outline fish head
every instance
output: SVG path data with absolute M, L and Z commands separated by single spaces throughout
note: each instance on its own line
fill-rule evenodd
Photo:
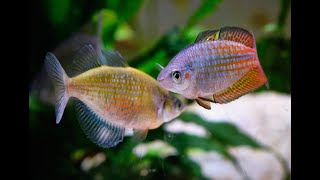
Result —
M 163 104 L 162 110 L 163 120 L 164 122 L 168 122 L 179 116 L 184 110 L 186 106 L 180 99 L 174 96 L 169 94 L 166 98 Z
M 175 59 L 169 63 L 166 67 L 162 69 L 157 78 L 157 80 L 162 87 L 168 90 L 176 93 L 183 94 L 192 84 L 195 78 L 194 73 L 191 68 L 187 65 L 182 64 L 184 63 L 178 63 L 181 61 L 176 61 L 174 62 Z

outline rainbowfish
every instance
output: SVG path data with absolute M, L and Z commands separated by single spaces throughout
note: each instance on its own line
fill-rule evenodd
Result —
M 170 91 L 180 94 L 189 99 L 195 99 L 199 105 L 207 109 L 211 109 L 210 102 L 219 103 L 228 103 L 258 88 L 264 84 L 268 87 L 267 78 L 260 64 L 257 53 L 255 40 L 253 33 L 238 27 L 230 27 L 226 26 L 218 30 L 207 30 L 199 33 L 194 43 L 186 47 L 177 54 L 168 64 L 165 68 L 158 66 L 162 69 L 157 79 L 161 86 Z
M 145 138 L 149 129 L 154 129 L 178 116 L 183 111 L 185 104 L 166 90 L 160 86 L 158 82 L 150 76 L 143 72 L 128 66 L 118 51 L 101 50 L 106 59 L 106 64 L 102 64 L 99 56 L 96 52 L 92 45 L 85 45 L 75 54 L 74 61 L 73 71 L 67 75 L 55 55 L 49 52 L 46 54 L 45 64 L 48 74 L 53 83 L 58 101 L 55 108 L 56 114 L 56 124 L 60 122 L 65 108 L 70 98 L 74 99 L 75 108 L 79 123 L 84 132 L 89 139 L 99 146 L 106 148 L 114 147 L 122 141 L 126 129 L 133 129 L 135 140 L 141 140 Z

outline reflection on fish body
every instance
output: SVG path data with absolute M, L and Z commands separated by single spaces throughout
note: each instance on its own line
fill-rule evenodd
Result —
M 111 51 L 102 51 L 107 61 L 107 64 L 102 65 L 98 56 L 91 45 L 86 45 L 76 54 L 73 72 L 74 77 L 68 77 L 56 58 L 51 52 L 47 54 L 45 64 L 48 72 L 54 84 L 58 101 L 56 107 L 56 123 L 60 122 L 65 107 L 70 97 L 74 97 L 79 123 L 86 134 L 93 142 L 102 147 L 112 147 L 121 142 L 126 128 L 133 129 L 135 133 L 140 139 L 145 137 L 149 129 L 154 129 L 158 127 L 163 123 L 171 120 L 179 115 L 183 110 L 185 105 L 177 98 L 169 94 L 169 92 L 160 86 L 157 81 L 150 76 L 136 69 L 127 66 L 119 53 Z
M 219 103 L 227 103 L 236 99 L 254 90 L 267 83 L 267 79 L 261 66 L 258 57 L 254 37 L 252 33 L 244 29 L 237 27 L 224 27 L 219 30 L 208 30 L 200 33 L 193 44 L 185 48 L 174 57 L 165 68 L 163 68 L 157 78 L 161 86 L 169 90 L 180 94 L 189 99 L 195 99 L 198 104 L 207 109 L 211 109 L 210 102 Z

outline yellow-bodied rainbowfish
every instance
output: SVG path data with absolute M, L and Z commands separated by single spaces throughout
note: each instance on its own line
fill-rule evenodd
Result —
M 74 60 L 74 70 L 67 75 L 57 59 L 52 53 L 48 52 L 45 60 L 45 64 L 48 74 L 54 85 L 57 99 L 56 110 L 56 123 L 60 122 L 65 108 L 70 97 L 74 98 L 75 107 L 80 125 L 87 137 L 99 146 L 106 148 L 114 147 L 123 140 L 125 129 L 133 129 L 135 137 L 145 138 L 149 129 L 154 129 L 178 116 L 184 110 L 185 104 L 159 85 L 155 79 L 143 72 L 128 66 L 120 54 L 116 51 L 102 50 L 102 53 L 106 59 L 107 63 L 102 65 L 99 56 L 91 45 L 84 45 L 76 54 Z

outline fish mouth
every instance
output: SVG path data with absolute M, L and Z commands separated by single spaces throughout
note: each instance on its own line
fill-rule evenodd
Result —
M 157 80 L 160 86 L 166 89 L 166 84 L 165 86 L 166 82 L 165 84 L 166 80 L 165 78 L 158 78 Z
M 160 72 L 157 77 L 158 82 L 159 81 L 161 81 L 165 80 L 169 73 L 167 70 L 168 69 L 164 69 L 161 71 Z
M 156 80 L 160 83 L 162 83 L 164 79 L 158 79 Z
M 157 81 L 161 82 L 162 81 L 165 79 L 163 75 L 161 74 L 159 74 L 158 78 L 157 76 Z

